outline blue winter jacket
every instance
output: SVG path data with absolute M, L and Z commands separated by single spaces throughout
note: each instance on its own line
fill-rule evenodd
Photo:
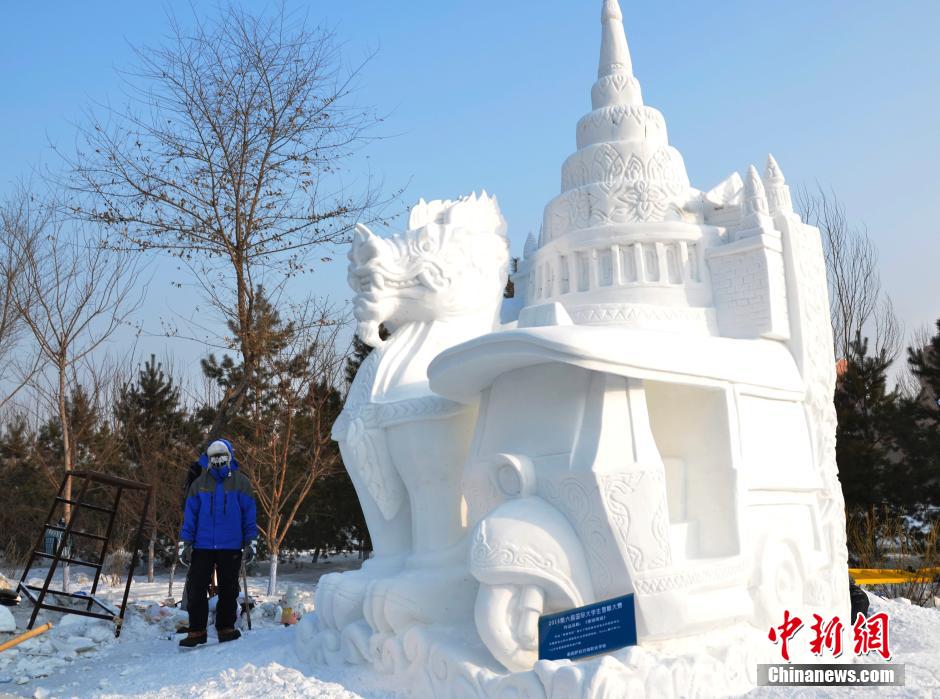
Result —
M 231 456 L 229 465 L 220 469 L 210 468 L 207 455 L 203 454 L 198 458 L 203 470 L 190 486 L 186 499 L 184 517 L 180 539 L 185 542 L 191 543 L 195 549 L 217 549 L 230 550 L 241 549 L 248 542 L 257 537 L 256 504 L 248 478 L 239 470 L 232 445 L 226 440 L 219 440 L 225 443 Z

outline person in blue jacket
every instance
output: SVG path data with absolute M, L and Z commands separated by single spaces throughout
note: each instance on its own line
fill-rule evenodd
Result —
M 234 628 L 239 588 L 239 572 L 244 552 L 246 564 L 255 558 L 257 547 L 256 504 L 248 478 L 240 472 L 231 443 L 226 439 L 213 441 L 199 460 L 203 470 L 188 488 L 179 547 L 181 561 L 190 567 L 186 585 L 189 616 L 188 636 L 180 641 L 180 646 L 191 648 L 207 642 L 208 602 L 207 592 L 214 569 L 218 578 L 218 601 L 216 611 L 216 626 L 219 643 L 240 638 L 240 632 Z

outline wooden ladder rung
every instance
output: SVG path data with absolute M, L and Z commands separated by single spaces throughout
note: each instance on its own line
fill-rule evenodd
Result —
M 82 536 L 102 541 L 107 541 L 106 537 L 89 532 L 74 529 L 69 532 L 70 535 Z M 57 525 L 46 524 L 46 528 L 62 532 L 66 532 L 66 527 Z
M 56 500 L 60 502 L 73 505 L 78 507 L 111 514 L 115 512 L 115 509 L 69 499 L 57 495 Z
M 90 567 L 98 569 L 102 569 L 102 564 L 98 563 L 94 563 L 78 559 L 67 557 L 57 557 L 53 554 L 48 554 L 44 552 L 34 551 L 34 555 L 47 559 L 54 560 L 80 566 Z
M 88 611 L 83 609 L 79 610 L 73 608 L 50 604 L 43 602 L 38 608 L 60 612 L 66 614 L 76 614 L 109 621 L 113 621 L 115 618 L 119 618 L 117 615 L 108 613 L 107 614 Z M 55 595 L 57 592 L 49 590 L 49 594 Z

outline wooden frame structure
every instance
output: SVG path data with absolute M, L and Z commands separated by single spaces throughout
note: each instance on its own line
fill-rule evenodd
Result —
M 91 471 L 66 471 L 33 551 L 19 581 L 18 589 L 31 601 L 34 607 L 27 628 L 32 629 L 40 609 L 44 609 L 108 620 L 116 622 L 115 637 L 120 635 L 134 570 L 138 561 L 138 553 L 144 526 L 147 520 L 151 503 L 152 486 L 139 482 Z M 116 609 L 95 597 L 107 554 L 110 540 L 122 496 L 125 491 L 143 491 L 144 497 L 136 532 L 133 551 L 120 609 Z M 59 562 L 95 569 L 95 575 L 90 594 L 82 594 L 49 589 Z M 102 542 L 97 562 L 78 559 L 73 552 L 63 555 L 73 536 Z M 105 535 L 75 528 L 76 521 L 82 509 L 108 514 Z M 104 506 L 85 501 L 90 484 L 116 488 L 112 506 Z M 49 559 L 51 563 L 42 586 L 29 585 L 26 581 L 36 559 Z M 85 608 L 74 608 L 46 602 L 49 594 L 86 601 Z M 52 523 L 57 507 L 66 504 L 73 506 L 70 518 L 63 526 Z M 47 530 L 57 531 L 61 533 L 53 553 L 41 550 Z M 68 499 L 63 496 L 68 480 L 82 481 L 76 499 Z M 94 604 L 104 611 L 92 611 Z

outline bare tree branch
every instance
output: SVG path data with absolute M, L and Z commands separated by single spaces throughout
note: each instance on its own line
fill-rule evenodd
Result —
M 40 366 L 41 355 L 24 342 L 26 326 L 22 312 L 18 306 L 16 292 L 23 270 L 22 258 L 32 253 L 36 246 L 35 233 L 29 229 L 30 196 L 21 189 L 0 206 L 0 412 L 4 409 L 22 388 L 34 377 Z M 20 299 L 19 304 L 32 308 L 37 300 L 29 294 Z
M 866 229 L 853 227 L 849 224 L 844 207 L 833 192 L 828 192 L 818 185 L 815 191 L 802 187 L 798 193 L 798 208 L 804 221 L 819 228 L 822 236 L 827 272 L 831 314 L 836 357 L 849 357 L 851 343 L 859 332 L 872 334 L 876 354 L 884 347 L 890 360 L 896 359 L 901 349 L 903 333 L 889 297 L 883 293 L 878 266 L 877 250 Z
M 314 247 L 345 242 L 358 221 L 379 221 L 384 203 L 370 177 L 354 189 L 341 186 L 351 155 L 375 138 L 370 133 L 382 119 L 352 102 L 354 85 L 362 66 L 344 73 L 333 34 L 291 20 L 283 9 L 258 16 L 228 5 L 215 20 L 195 20 L 195 27 L 185 29 L 174 20 L 171 39 L 162 46 L 138 51 L 139 69 L 125 75 L 132 104 L 125 112 L 109 111 L 109 121 L 94 118 L 81 134 L 81 148 L 67 161 L 71 171 L 70 185 L 75 197 L 69 212 L 110 230 L 109 245 L 116 249 L 162 252 L 179 258 L 190 267 L 212 307 L 228 325 L 245 367 L 243 382 L 229 387 L 207 440 L 214 439 L 243 401 L 260 350 L 251 325 L 259 285 L 272 292 L 293 276 L 312 269 L 307 255 Z

